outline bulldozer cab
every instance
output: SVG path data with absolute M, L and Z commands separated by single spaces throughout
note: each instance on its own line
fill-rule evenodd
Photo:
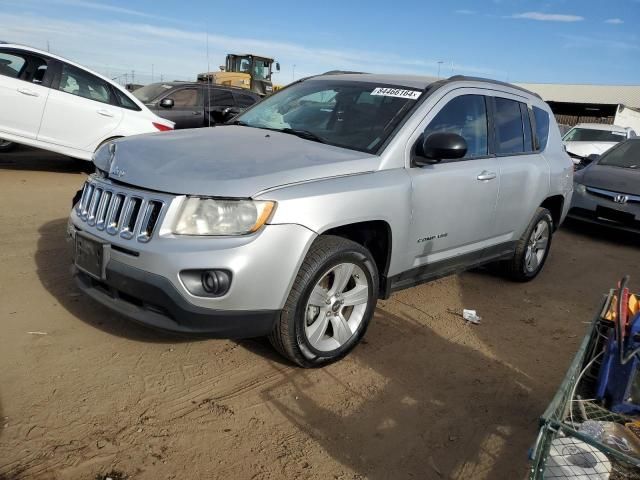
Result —
M 271 78 L 274 59 L 250 54 L 245 54 L 241 55 L 235 54 L 229 54 L 226 58 L 225 71 L 250 75 L 250 89 L 260 95 L 266 95 L 272 93 L 273 89 Z M 279 71 L 279 64 L 275 62 L 276 70 Z

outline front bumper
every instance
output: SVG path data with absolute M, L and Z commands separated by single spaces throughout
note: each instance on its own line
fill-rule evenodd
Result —
M 607 198 L 593 194 L 588 191 L 582 192 L 576 189 L 574 189 L 571 205 L 568 215 L 569 218 L 586 222 L 605 226 L 634 233 L 640 233 L 640 204 L 636 203 L 631 203 L 621 204 Z M 602 209 L 606 209 L 623 214 L 623 218 L 607 218 L 602 215 Z
M 207 333 L 218 337 L 233 338 L 261 336 L 269 333 L 277 316 L 283 307 L 299 268 L 316 233 L 299 225 L 267 225 L 254 234 L 234 237 L 195 237 L 177 236 L 161 232 L 145 243 L 112 235 L 84 222 L 74 209 L 70 214 L 68 234 L 72 241 L 78 230 L 109 244 L 109 252 L 103 279 L 97 280 L 74 267 L 74 275 L 81 290 L 102 304 L 136 321 L 161 329 L 189 333 Z M 180 276 L 180 272 L 195 269 L 223 269 L 231 272 L 232 281 L 229 289 L 223 296 L 209 297 L 194 295 L 187 289 Z

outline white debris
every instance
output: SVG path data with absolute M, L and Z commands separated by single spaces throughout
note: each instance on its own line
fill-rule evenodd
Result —
M 468 322 L 475 324 L 479 324 L 481 320 L 481 317 L 477 314 L 476 310 L 463 309 L 463 318 Z
M 48 335 L 48 333 L 47 332 L 37 331 L 29 331 L 28 334 L 35 335 Z

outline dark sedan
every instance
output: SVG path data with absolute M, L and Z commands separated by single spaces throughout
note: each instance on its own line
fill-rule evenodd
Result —
M 227 121 L 247 108 L 260 101 L 261 97 L 248 90 L 220 85 L 212 85 L 196 82 L 163 82 L 146 85 L 132 93 L 151 110 L 158 115 L 174 122 L 176 129 L 206 127 Z
M 640 233 L 640 138 L 634 138 L 621 143 L 611 149 L 583 169 L 576 172 L 574 179 L 574 192 L 569 217 L 588 222 L 595 223 L 633 232 Z

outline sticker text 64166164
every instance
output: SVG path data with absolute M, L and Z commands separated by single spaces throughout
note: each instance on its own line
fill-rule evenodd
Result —
M 386 96 L 403 98 L 415 100 L 420 96 L 422 92 L 420 91 L 392 88 L 379 87 L 374 89 L 371 93 L 371 95 L 376 96 Z

